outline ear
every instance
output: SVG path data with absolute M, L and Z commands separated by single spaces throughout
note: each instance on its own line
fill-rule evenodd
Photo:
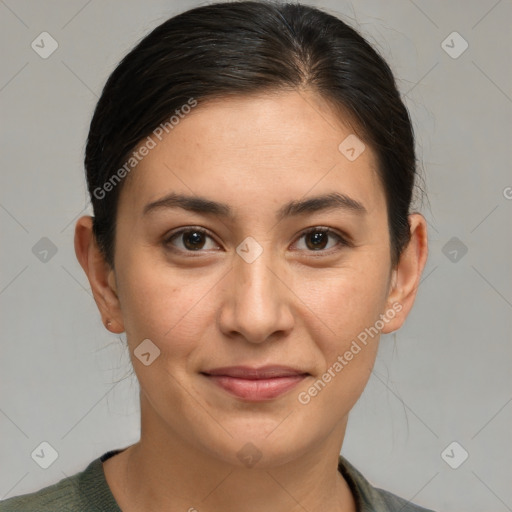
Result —
M 386 304 L 386 311 L 393 311 L 397 314 L 388 322 L 387 322 L 381 332 L 385 334 L 398 330 L 402 326 L 412 307 L 415 299 L 424 267 L 426 263 L 428 253 L 427 224 L 425 219 L 421 214 L 415 213 L 408 216 L 411 235 L 409 243 L 402 253 L 398 263 L 392 271 L 388 296 Z
M 94 298 L 99 310 L 104 324 L 110 332 L 119 333 L 124 332 L 124 327 L 114 271 L 106 261 L 98 246 L 92 229 L 93 219 L 91 216 L 84 216 L 77 220 L 75 228 L 74 246 L 77 258 L 88 278 Z

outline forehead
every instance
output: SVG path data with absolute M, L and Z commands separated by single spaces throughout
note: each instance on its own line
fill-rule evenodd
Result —
M 130 208 L 141 212 L 146 203 L 174 190 L 191 194 L 205 195 L 206 189 L 218 199 L 229 203 L 237 198 L 251 199 L 243 195 L 249 193 L 253 198 L 261 194 L 268 197 L 278 192 L 290 198 L 335 190 L 356 195 L 363 202 L 375 205 L 384 197 L 378 176 L 376 158 L 371 148 L 360 141 L 348 119 L 335 112 L 328 103 L 311 91 L 283 91 L 246 96 L 237 96 L 207 101 L 195 107 L 158 140 L 153 136 L 154 146 L 130 174 L 121 194 L 130 204 Z M 356 150 L 364 149 L 354 161 L 347 157 L 345 140 L 361 145 Z

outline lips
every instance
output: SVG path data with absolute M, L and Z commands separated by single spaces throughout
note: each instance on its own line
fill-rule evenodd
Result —
M 216 376 L 226 376 L 236 378 L 255 380 L 256 379 L 265 379 L 303 375 L 307 374 L 307 372 L 289 367 L 285 366 L 275 366 L 267 366 L 259 368 L 255 368 L 244 366 L 238 366 L 219 368 L 206 371 L 205 374 Z
M 226 367 L 209 370 L 201 373 L 205 376 L 212 382 L 229 393 L 247 401 L 258 401 L 274 399 L 290 390 L 298 384 L 310 374 L 301 370 L 285 366 L 280 366 L 274 365 L 257 368 L 242 366 Z

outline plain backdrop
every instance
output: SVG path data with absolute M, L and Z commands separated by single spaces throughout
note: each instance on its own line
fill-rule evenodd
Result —
M 324 0 L 308 2 L 339 16 L 360 31 L 391 65 L 414 124 L 429 202 L 420 207 L 429 222 L 430 254 L 414 309 L 399 333 L 382 337 L 378 359 L 369 384 L 352 413 L 342 453 L 375 485 L 442 512 L 512 511 L 512 384 L 512 281 L 511 276 L 512 220 L 512 63 L 511 40 L 512 3 L 508 0 L 449 1 L 369 0 L 358 1 Z M 150 30 L 174 14 L 205 2 L 166 0 L 76 0 L 70 1 L 0 0 L 0 32 L 2 52 L 0 71 L 1 166 L 0 183 L 1 268 L 0 281 L 1 339 L 0 376 L 0 499 L 39 489 L 83 469 L 91 460 L 110 449 L 125 447 L 139 439 L 138 383 L 130 374 L 130 362 L 122 339 L 104 329 L 73 247 L 74 223 L 79 216 L 90 212 L 83 170 L 83 152 L 92 111 L 106 79 L 122 56 Z M 40 467 L 30 456 L 42 441 L 50 444 L 59 456 L 47 470 Z M 47 31 L 59 46 L 49 57 L 43 59 L 30 44 Z M 455 470 L 445 460 L 460 462 L 466 451 L 469 457 Z

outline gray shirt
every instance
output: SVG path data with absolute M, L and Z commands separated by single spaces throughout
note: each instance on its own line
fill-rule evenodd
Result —
M 11 498 L 0 502 L 0 512 L 76 512 L 80 511 L 89 512 L 122 512 L 115 499 L 107 483 L 101 463 L 122 450 L 118 449 L 107 452 L 93 461 L 81 472 L 61 480 L 57 483 L 32 493 Z M 350 487 L 355 499 L 358 512 L 434 512 L 414 505 L 408 501 L 386 491 L 374 487 L 340 454 L 338 468 Z

